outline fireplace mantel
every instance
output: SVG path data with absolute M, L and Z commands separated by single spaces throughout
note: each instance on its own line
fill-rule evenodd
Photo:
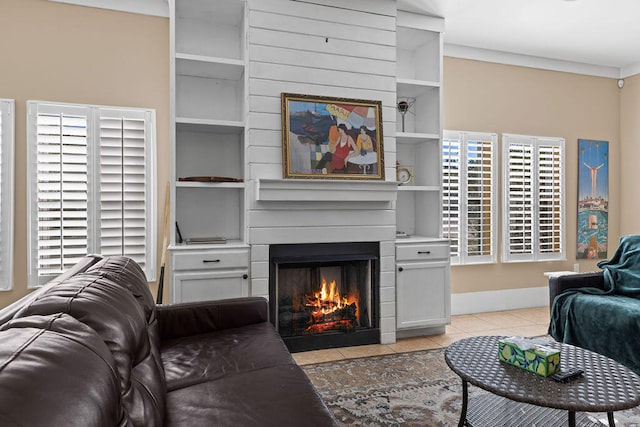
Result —
M 369 181 L 347 180 L 334 180 L 258 179 L 256 183 L 256 197 L 257 201 L 274 202 L 294 202 L 298 201 L 307 202 L 347 201 L 352 202 L 392 202 L 396 200 L 398 183 L 394 181 Z

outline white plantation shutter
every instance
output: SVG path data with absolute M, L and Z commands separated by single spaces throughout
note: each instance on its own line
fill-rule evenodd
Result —
M 495 178 L 495 155 L 497 140 L 496 134 L 452 131 L 445 131 L 443 141 L 443 208 L 443 235 L 451 240 L 452 255 L 452 264 L 492 263 L 496 261 L 497 234 L 495 228 L 495 204 L 497 180 Z
M 152 232 L 147 220 L 149 216 L 147 181 L 148 174 L 147 169 L 147 157 L 152 151 L 146 148 L 147 134 L 146 123 L 149 123 L 148 112 L 128 112 L 112 110 L 100 110 L 100 237 L 100 252 L 104 255 L 125 255 L 135 260 L 144 268 L 147 263 L 146 236 Z
M 31 207 L 29 263 L 29 287 L 38 286 L 58 275 L 90 253 L 128 256 L 140 263 L 150 281 L 155 279 L 155 238 L 152 226 L 155 222 L 153 168 L 154 158 L 154 112 L 147 110 L 106 108 L 29 102 L 29 157 L 32 170 L 36 171 L 35 178 L 30 178 L 30 203 Z
M 564 252 L 563 218 L 564 180 L 563 174 L 564 148 L 560 146 L 542 141 L 539 145 L 539 158 L 538 163 L 539 167 L 538 182 L 538 204 L 537 227 L 539 231 L 539 243 L 540 257 L 544 259 L 549 256 L 553 259 Z
M 35 116 L 35 146 L 29 156 L 30 160 L 35 162 L 35 179 L 30 172 L 32 197 L 30 213 L 35 221 L 32 241 L 35 259 L 32 268 L 37 268 L 38 275 L 43 279 L 30 284 L 39 284 L 61 273 L 76 263 L 88 253 L 88 224 L 89 220 L 88 203 L 88 119 L 89 109 L 76 107 L 54 108 L 44 106 L 36 111 L 31 111 Z
M 13 153 L 14 141 L 14 100 L 8 100 L 0 99 L 0 188 L 2 197 L 0 197 L 0 290 L 8 290 L 12 289 L 12 273 L 13 217 L 13 199 L 14 195 L 13 184 L 13 173 L 14 157 Z
M 560 138 L 547 138 L 504 134 L 503 139 L 503 174 L 505 183 L 503 197 L 503 258 L 504 262 L 519 261 L 536 261 L 565 259 L 564 228 L 564 140 Z

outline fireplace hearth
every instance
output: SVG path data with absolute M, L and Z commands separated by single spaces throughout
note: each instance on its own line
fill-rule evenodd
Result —
M 274 245 L 270 246 L 270 318 L 291 352 L 377 343 L 380 342 L 378 307 L 379 243 L 335 243 Z

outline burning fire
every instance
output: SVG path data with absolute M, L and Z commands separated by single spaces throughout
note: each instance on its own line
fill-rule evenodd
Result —
M 318 292 L 314 293 L 314 298 L 310 301 L 312 306 L 318 308 L 320 313 L 327 314 L 349 305 L 346 297 L 341 298 L 335 281 L 331 281 L 329 284 L 329 289 L 327 292 L 327 282 L 323 277 L 322 282 L 322 289 Z
M 311 325 L 307 328 L 307 332 L 315 333 L 320 332 L 337 329 L 353 329 L 358 319 L 358 314 L 356 301 L 356 297 L 341 297 L 336 284 L 333 280 L 327 285 L 326 279 L 323 278 L 321 289 L 312 295 L 306 295 L 306 306 L 311 312 Z

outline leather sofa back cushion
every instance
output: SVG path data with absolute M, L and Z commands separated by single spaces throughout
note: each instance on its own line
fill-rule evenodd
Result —
M 0 385 L 0 426 L 53 426 L 82 427 L 89 426 L 102 427 L 125 426 L 131 425 L 121 403 L 119 380 L 112 355 L 103 341 L 92 329 L 66 314 L 15 319 L 2 326 L 0 333 Z M 64 394 L 64 403 L 59 397 Z M 62 403 L 65 410 L 59 410 Z
M 66 313 L 95 330 L 112 353 L 120 381 L 122 403 L 135 426 L 159 426 L 163 425 L 166 391 L 164 373 L 159 353 L 157 327 L 154 310 L 145 304 L 144 297 L 140 295 L 134 296 L 135 291 L 139 294 L 143 286 L 147 286 L 146 280 L 136 264 L 127 262 L 125 258 L 117 259 L 111 258 L 108 266 L 101 262 L 85 272 L 70 278 L 23 308 L 15 317 L 61 313 Z M 98 269 L 100 264 L 105 270 Z M 147 324 L 150 319 L 153 325 Z M 120 267 L 120 273 L 115 272 Z

